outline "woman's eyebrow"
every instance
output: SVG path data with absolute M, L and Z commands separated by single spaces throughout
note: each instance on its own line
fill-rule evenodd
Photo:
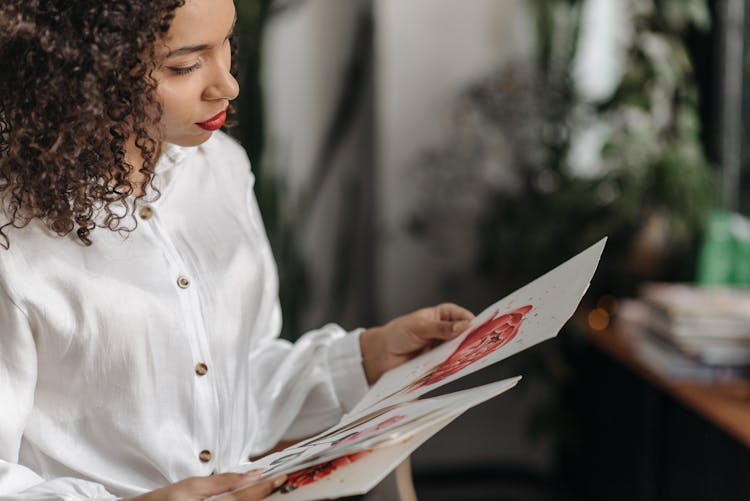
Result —
M 168 58 L 198 52 L 204 51 L 213 47 L 208 44 L 200 44 L 198 45 L 181 47 L 181 48 L 173 50 L 168 53 L 166 57 Z M 236 13 L 233 21 L 232 26 L 225 40 L 230 38 L 235 29 L 237 21 L 237 13 Z
M 199 45 L 182 47 L 178 49 L 169 52 L 166 57 L 168 58 L 176 56 L 184 55 L 196 52 L 204 51 L 211 48 L 211 45 L 205 44 L 201 44 Z

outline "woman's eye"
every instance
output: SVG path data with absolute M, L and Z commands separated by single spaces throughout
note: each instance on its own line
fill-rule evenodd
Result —
M 190 73 L 196 70 L 200 67 L 200 63 L 197 63 L 193 65 L 188 67 L 170 67 L 169 69 L 174 73 L 177 75 L 185 75 Z

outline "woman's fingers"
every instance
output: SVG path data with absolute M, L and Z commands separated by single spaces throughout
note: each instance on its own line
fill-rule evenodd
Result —
M 282 476 L 271 479 L 258 482 L 248 487 L 232 493 L 230 497 L 226 498 L 232 501 L 255 501 L 263 499 L 272 493 L 286 481 L 286 475 L 282 475 Z
M 453 330 L 454 334 L 459 334 L 466 330 L 469 326 L 471 321 L 467 320 L 462 320 L 453 323 Z
M 209 499 L 234 500 L 233 491 L 237 491 L 244 486 L 252 484 L 260 478 L 260 471 L 252 471 L 244 474 L 238 473 L 227 473 L 201 477 L 191 477 L 129 500 L 130 501 L 155 501 L 176 500 L 195 501 Z M 247 500 L 262 499 L 265 495 L 258 497 L 237 498 Z
M 254 479 L 244 474 L 236 473 L 226 473 L 202 477 L 193 477 L 182 481 L 175 485 L 181 484 L 184 488 L 191 496 L 202 497 L 208 497 L 215 496 L 232 491 L 253 480 Z
M 435 307 L 438 313 L 438 317 L 442 320 L 457 321 L 470 321 L 474 319 L 475 315 L 470 311 L 453 303 L 442 303 Z
M 423 319 L 412 326 L 412 332 L 419 338 L 425 341 L 436 339 L 443 341 L 453 339 L 463 332 L 470 324 L 470 320 L 431 320 Z
M 455 338 L 466 330 L 474 316 L 469 310 L 452 303 L 445 303 L 432 307 L 424 308 L 392 320 L 383 326 L 367 329 L 360 337 L 360 345 L 363 357 L 363 365 L 368 383 L 373 384 L 384 372 L 400 365 L 406 361 L 441 343 Z

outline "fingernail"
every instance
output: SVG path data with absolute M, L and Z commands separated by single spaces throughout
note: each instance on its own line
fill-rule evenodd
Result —
M 461 331 L 465 330 L 469 323 L 465 321 L 458 321 L 460 322 L 455 322 L 452 327 L 452 331 L 455 333 L 461 332 Z
M 273 480 L 273 487 L 276 488 L 280 486 L 286 481 L 287 477 L 286 475 L 283 475 Z

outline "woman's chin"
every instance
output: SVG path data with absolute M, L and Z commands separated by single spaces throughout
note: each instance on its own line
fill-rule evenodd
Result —
M 184 147 L 191 147 L 198 146 L 208 140 L 215 131 L 203 130 L 199 130 L 201 131 L 194 134 L 175 136 L 177 137 L 167 138 L 167 142 Z

